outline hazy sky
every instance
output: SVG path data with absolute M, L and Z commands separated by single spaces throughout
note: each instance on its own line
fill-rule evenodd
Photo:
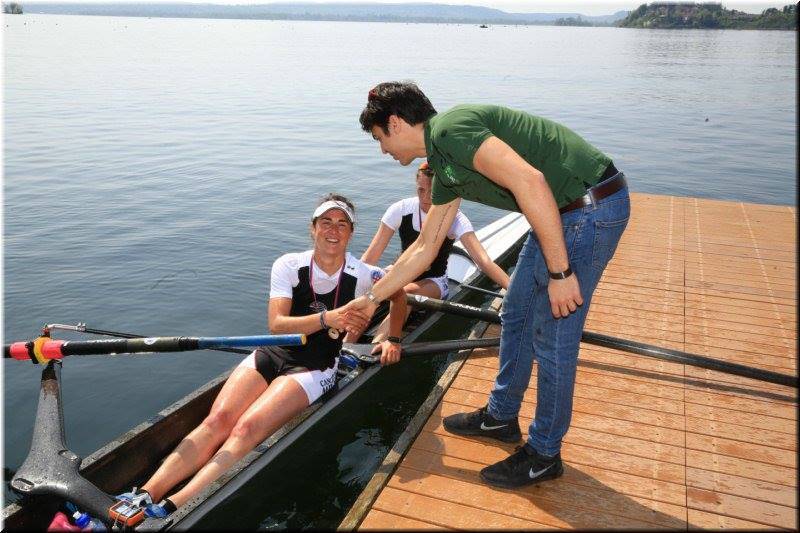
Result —
M 620 10 L 633 10 L 643 3 L 652 3 L 644 0 L 621 1 L 617 0 L 441 0 L 326 0 L 316 3 L 398 3 L 426 1 L 426 3 L 437 3 L 457 5 L 476 5 L 490 7 L 509 12 L 540 12 L 579 13 L 587 15 L 600 15 L 611 14 Z M 753 13 L 759 13 L 769 7 L 780 7 L 791 3 L 795 0 L 787 0 L 776 2 L 765 0 L 742 0 L 726 1 L 722 0 L 723 7 Z M 171 2 L 226 4 L 263 4 L 281 2 L 307 2 L 315 0 L 126 0 L 126 2 Z M 68 2 L 105 3 L 117 3 L 112 0 L 63 0 Z

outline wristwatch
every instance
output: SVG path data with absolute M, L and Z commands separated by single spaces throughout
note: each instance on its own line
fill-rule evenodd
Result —
M 556 272 L 558 273 L 550 272 L 549 271 L 549 275 L 551 279 L 560 280 L 566 279 L 567 278 L 573 274 L 573 272 L 570 266 L 568 266 L 567 269 L 562 272 Z
M 400 337 L 396 336 L 387 336 L 387 340 L 393 344 L 401 344 L 401 340 Z
M 373 304 L 378 305 L 380 302 L 371 290 L 369 290 L 366 294 L 366 296 Z

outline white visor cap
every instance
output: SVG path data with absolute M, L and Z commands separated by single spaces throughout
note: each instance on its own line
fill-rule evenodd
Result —
M 356 221 L 354 211 L 344 202 L 336 200 L 330 200 L 323 203 L 315 209 L 312 217 L 312 221 L 331 209 L 337 209 L 342 210 L 354 226 Z

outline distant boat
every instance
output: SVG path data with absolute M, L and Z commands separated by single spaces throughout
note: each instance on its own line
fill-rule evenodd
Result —
M 488 26 L 484 24 L 482 24 L 478 27 L 483 28 L 488 28 Z

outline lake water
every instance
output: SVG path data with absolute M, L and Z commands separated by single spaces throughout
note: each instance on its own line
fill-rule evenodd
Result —
M 414 79 L 440 110 L 466 102 L 501 103 L 563 122 L 611 156 L 628 177 L 633 191 L 788 205 L 796 204 L 796 32 L 632 30 L 634 29 L 403 24 L 83 17 L 28 15 L 4 17 L 4 279 L 3 331 L 5 342 L 35 337 L 43 324 L 85 322 L 91 327 L 153 335 L 251 335 L 265 331 L 269 265 L 281 254 L 309 248 L 308 221 L 318 196 L 333 190 L 354 200 L 360 220 L 351 250 L 360 256 L 388 203 L 413 193 L 413 170 L 399 166 L 359 129 L 358 117 L 371 86 L 392 79 Z M 380 380 L 298 444 L 288 459 L 257 478 L 213 518 L 217 524 L 250 527 L 335 527 L 429 390 L 441 362 L 408 362 L 381 373 Z M 85 456 L 240 360 L 236 355 L 200 352 L 164 355 L 70 358 L 63 367 L 63 391 L 68 445 Z M 4 360 L 4 463 L 6 480 L 27 454 L 38 391 L 39 367 Z M 503 213 L 467 202 L 464 210 L 478 227 Z M 442 338 L 463 332 L 467 323 L 451 320 L 436 333 Z

